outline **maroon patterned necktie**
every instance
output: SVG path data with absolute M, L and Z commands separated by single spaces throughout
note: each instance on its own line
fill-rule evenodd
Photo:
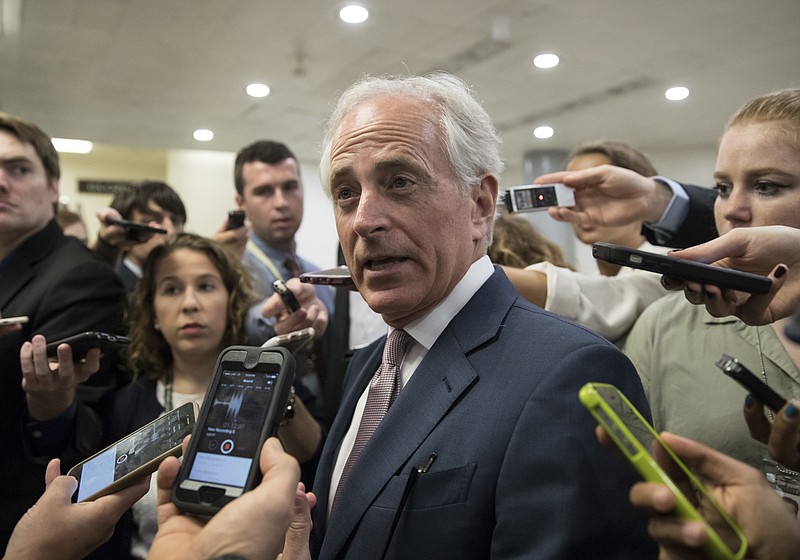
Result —
M 368 441 L 390 407 L 396 399 L 401 387 L 400 367 L 409 344 L 413 339 L 405 330 L 397 329 L 390 334 L 385 345 L 381 364 L 370 383 L 367 400 L 361 421 L 353 447 L 344 467 L 334 498 L 334 508 L 353 466 Z
M 302 272 L 298 262 L 295 258 L 290 256 L 283 263 L 285 267 L 289 273 L 289 278 L 294 278 L 299 276 Z

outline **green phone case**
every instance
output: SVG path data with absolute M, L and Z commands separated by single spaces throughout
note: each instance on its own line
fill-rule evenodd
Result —
M 700 482 L 675 454 L 646 420 L 617 388 L 610 384 L 598 383 L 586 383 L 579 392 L 579 399 L 598 421 L 645 481 L 660 483 L 668 487 L 676 498 L 676 509 L 683 518 L 700 522 L 704 525 L 709 535 L 704 551 L 713 560 L 738 560 L 744 558 L 747 548 L 747 541 L 743 532 L 723 509 L 714 501 Z M 636 437 L 633 430 L 638 431 L 643 438 L 651 438 L 659 443 L 663 449 L 683 472 L 698 494 L 715 510 L 720 522 L 728 526 L 729 530 L 727 542 L 698 510 L 674 481 L 663 469 L 640 439 Z M 628 424 L 618 414 L 618 410 L 622 411 L 628 419 Z

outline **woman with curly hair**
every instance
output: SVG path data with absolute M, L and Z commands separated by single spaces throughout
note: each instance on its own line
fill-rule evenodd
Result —
M 235 255 L 208 239 L 193 234 L 183 233 L 169 238 L 150 253 L 143 265 L 143 275 L 130 297 L 128 309 L 129 339 L 127 362 L 133 381 L 114 394 L 109 430 L 112 441 L 132 432 L 165 412 L 191 401 L 201 404 L 213 375 L 217 357 L 223 348 L 246 341 L 245 330 L 247 311 L 252 301 L 249 276 Z M 132 521 L 128 515 L 119 524 L 115 536 L 115 554 L 129 554 L 135 558 L 145 558 L 157 528 L 155 501 L 155 483 L 151 483 L 151 492 L 132 507 Z M 301 399 L 297 399 L 293 418 L 279 429 L 279 435 L 287 451 L 307 466 L 313 466 L 322 438 L 320 426 L 304 406 Z

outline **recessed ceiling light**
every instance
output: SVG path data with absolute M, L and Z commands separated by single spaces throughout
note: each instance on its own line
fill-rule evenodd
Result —
M 533 133 L 536 138 L 542 139 L 546 139 L 552 137 L 554 133 L 554 128 L 547 126 L 539 126 L 534 129 Z
M 533 63 L 537 68 L 545 69 L 552 68 L 558 65 L 560 60 L 556 54 L 548 53 L 538 55 L 534 58 Z
M 84 140 L 60 138 L 51 138 L 53 145 L 58 152 L 63 153 L 73 153 L 86 154 L 91 152 L 93 148 L 93 143 L 89 141 Z
M 268 96 L 270 92 L 270 88 L 266 84 L 260 83 L 250 83 L 246 88 L 246 93 L 252 97 L 261 98 Z
M 339 12 L 339 16 L 342 21 L 349 23 L 361 23 L 367 20 L 369 16 L 369 12 L 365 7 L 355 4 L 344 6 Z
M 689 89 L 685 87 L 680 86 L 669 88 L 665 93 L 665 97 L 669 100 L 673 101 L 677 101 L 685 99 L 689 96 Z
M 193 136 L 197 141 L 206 142 L 211 140 L 214 138 L 214 134 L 211 130 L 205 129 L 199 129 L 194 131 Z

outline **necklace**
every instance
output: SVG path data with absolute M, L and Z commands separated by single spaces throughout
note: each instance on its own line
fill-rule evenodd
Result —
M 766 372 L 765 363 L 761 343 L 760 330 L 758 326 L 755 327 L 757 338 L 757 346 L 759 357 L 761 369 L 761 376 L 764 383 L 768 386 L 768 381 Z M 771 409 L 767 408 L 767 411 L 770 421 L 774 423 L 774 415 Z
M 164 384 L 163 399 L 165 411 L 169 411 L 173 408 L 172 405 L 173 383 L 173 369 L 171 365 L 167 369 L 166 379 Z

